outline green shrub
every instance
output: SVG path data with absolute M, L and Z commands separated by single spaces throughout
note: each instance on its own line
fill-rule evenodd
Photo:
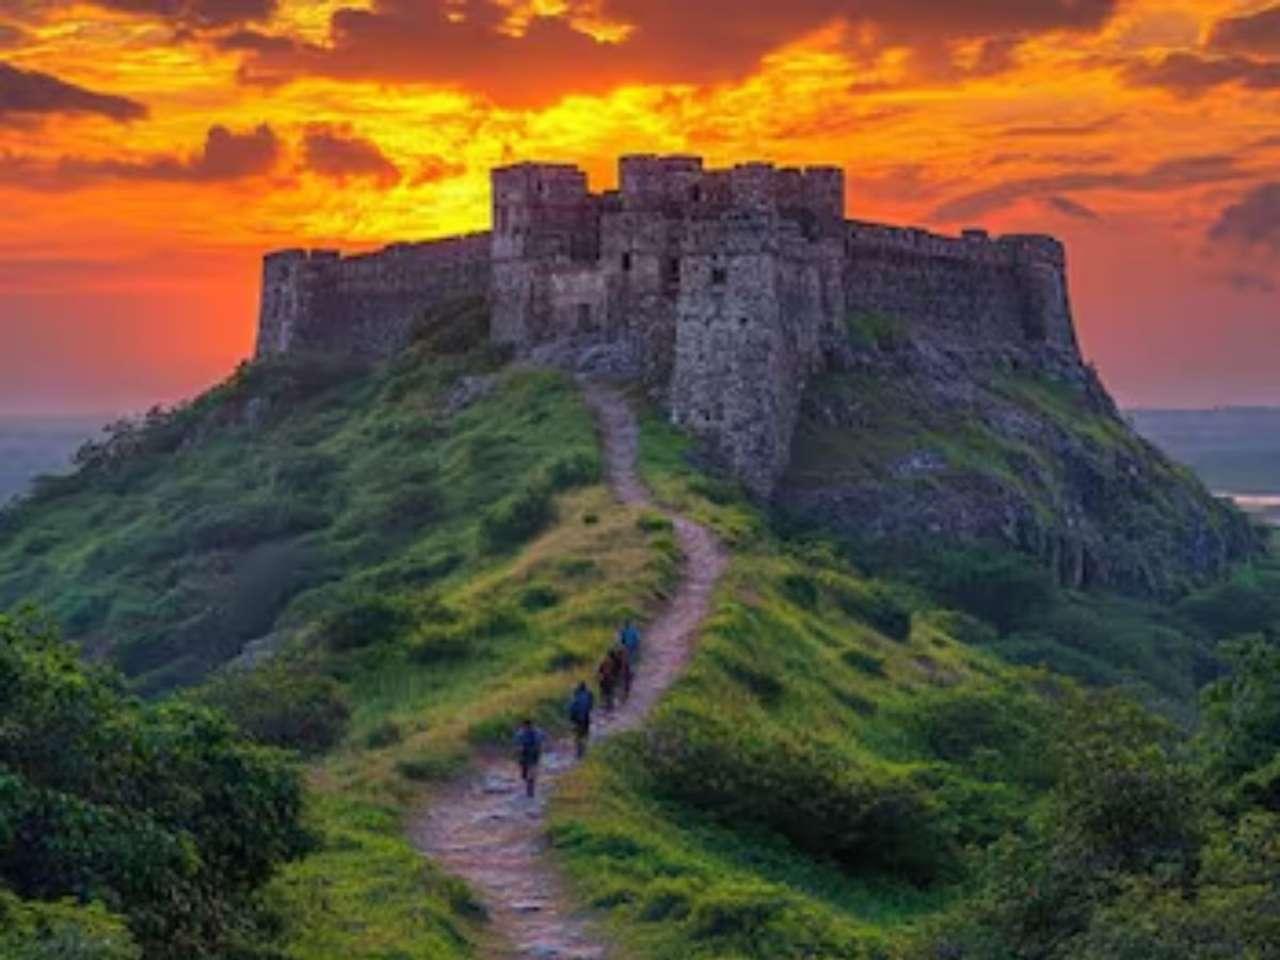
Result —
M 278 753 L 245 742 L 228 720 L 187 702 L 148 707 L 124 695 L 120 677 L 103 669 L 82 666 L 75 651 L 39 621 L 0 619 L 0 713 L 6 720 L 0 740 L 0 884 L 29 899 L 55 900 L 94 893 L 117 908 L 149 960 L 236 956 L 245 936 L 253 932 L 256 893 L 281 863 L 297 857 L 310 847 L 301 825 L 302 791 L 296 771 Z M 127 945 L 116 952 L 128 957 Z
M 602 473 L 598 454 L 594 451 L 579 450 L 557 456 L 544 470 L 552 491 L 559 492 L 598 482 Z
M 332 649 L 342 651 L 393 643 L 403 636 L 412 623 L 412 613 L 406 604 L 399 599 L 375 594 L 358 594 L 344 600 L 341 607 L 324 617 L 321 626 L 322 634 Z
M 423 628 L 411 639 L 409 647 L 409 656 L 415 663 L 424 664 L 443 663 L 465 659 L 475 655 L 476 645 L 472 635 L 465 625 L 441 625 Z
M 23 901 L 0 887 L 0 955 L 9 960 L 141 960 L 142 954 L 122 919 L 109 913 L 99 904 L 82 905 L 70 899 L 51 903 Z
M 521 545 L 543 531 L 554 520 L 554 505 L 550 486 L 542 481 L 534 480 L 529 482 L 520 490 L 486 509 L 482 515 L 480 525 L 482 541 L 485 547 L 492 552 L 501 552 Z
M 935 561 L 928 573 L 929 585 L 944 603 L 990 623 L 1002 633 L 1008 633 L 1046 610 L 1053 602 L 1057 590 L 1049 574 L 1024 555 L 982 550 L 949 551 Z
M 841 659 L 847 664 L 857 670 L 870 676 L 880 677 L 884 676 L 884 660 L 880 658 L 861 650 L 851 649 L 841 653 Z
M 558 592 L 548 584 L 542 583 L 535 583 L 527 586 L 521 591 L 519 599 L 520 606 L 524 609 L 533 612 L 552 608 L 560 603 L 561 598 Z
M 911 636 L 912 612 L 898 600 L 893 591 L 883 584 L 873 581 L 855 581 L 846 577 L 829 577 L 824 579 L 823 584 L 832 594 L 838 606 L 849 616 L 868 624 L 887 637 L 897 641 L 905 641 Z
M 660 715 L 648 740 L 644 761 L 655 789 L 670 798 L 702 810 L 729 824 L 753 823 L 775 832 L 810 854 L 862 870 L 883 870 L 921 882 L 930 882 L 953 867 L 954 853 L 934 827 L 930 797 L 908 778 L 881 767 L 870 767 L 835 745 L 812 738 L 801 739 L 759 729 L 750 729 L 687 712 L 670 710 Z
M 262 744 L 295 750 L 313 756 L 329 750 L 343 738 L 350 723 L 350 709 L 345 692 L 337 682 L 301 664 L 277 660 L 250 670 L 226 671 L 192 695 L 197 701 L 221 710 L 248 736 Z
M 783 577 L 781 585 L 784 594 L 790 602 L 806 610 L 813 610 L 817 608 L 819 597 L 819 591 L 816 579 L 809 574 L 797 573 L 788 573 Z
M 371 729 L 365 736 L 365 745 L 371 749 L 381 749 L 403 741 L 403 732 L 399 724 L 392 720 L 384 720 Z
M 646 533 L 671 532 L 674 528 L 672 521 L 665 515 L 652 511 L 644 511 L 636 521 L 637 528 Z

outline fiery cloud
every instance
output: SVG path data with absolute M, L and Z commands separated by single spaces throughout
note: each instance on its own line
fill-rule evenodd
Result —
M 1121 396 L 1152 403 L 1175 399 L 1187 369 L 1216 355 L 1201 401 L 1271 399 L 1280 336 L 1258 343 L 1277 285 L 1274 189 L 1280 109 L 1280 5 L 1236 0 L 796 0 L 790 2 L 602 0 L 0 0 L 0 263 L 0 357 L 15 356 L 13 330 L 81 328 L 83 337 L 59 337 L 63 349 L 91 351 L 107 339 L 166 344 L 138 364 L 166 366 L 163 377 L 114 365 L 133 381 L 196 386 L 224 370 L 251 347 L 258 254 L 265 248 L 308 244 L 362 246 L 486 227 L 488 167 L 529 157 L 584 163 L 597 187 L 612 185 L 614 156 L 627 150 L 701 152 L 716 164 L 750 158 L 843 164 L 850 178 L 849 215 L 948 229 L 980 219 L 993 229 L 1059 232 L 1069 243 L 1084 343 Z

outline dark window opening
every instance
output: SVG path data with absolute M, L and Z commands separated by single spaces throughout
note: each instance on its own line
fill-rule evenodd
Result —
M 621 263 L 622 270 L 626 272 L 630 272 L 632 268 L 632 256 L 630 252 L 626 252 L 622 254 Z
M 702 201 L 703 196 L 701 187 L 697 186 L 693 186 L 690 191 L 690 198 L 694 203 L 698 203 Z
M 673 257 L 668 259 L 666 266 L 666 272 L 665 279 L 668 284 L 677 284 L 680 280 L 680 258 Z
M 746 327 L 749 322 L 749 318 L 745 317 L 740 317 L 740 326 Z
M 713 285 L 722 286 L 727 282 L 727 269 L 723 267 L 715 267 L 712 269 L 711 280 Z

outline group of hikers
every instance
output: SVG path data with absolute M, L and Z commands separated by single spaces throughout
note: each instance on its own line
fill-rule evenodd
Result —
M 595 673 L 603 710 L 611 714 L 619 702 L 625 704 L 630 697 L 640 645 L 640 632 L 629 618 L 619 630 L 616 641 L 605 654 Z M 538 768 L 547 737 L 530 719 L 524 719 L 517 730 L 515 737 L 520 774 L 528 797 L 534 796 Z M 573 728 L 576 753 L 579 758 L 584 757 L 597 698 L 586 681 L 581 681 L 574 690 L 568 706 L 568 717 Z

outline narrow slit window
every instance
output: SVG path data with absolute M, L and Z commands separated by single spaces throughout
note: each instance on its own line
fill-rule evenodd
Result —
M 711 281 L 713 285 L 722 286 L 727 283 L 727 269 L 723 267 L 713 267 L 711 275 Z
M 632 254 L 629 252 L 624 252 L 621 257 L 621 267 L 624 272 L 630 272 L 632 268 Z

